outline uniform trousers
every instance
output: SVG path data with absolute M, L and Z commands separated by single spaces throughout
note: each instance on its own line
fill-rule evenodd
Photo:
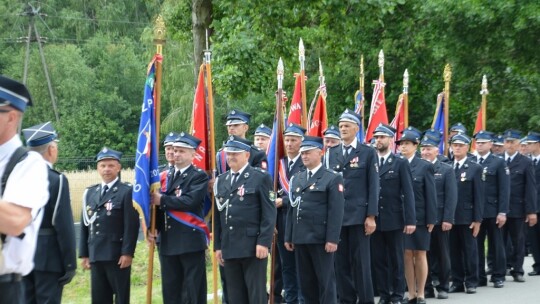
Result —
M 504 281 L 506 272 L 506 258 L 502 230 L 496 223 L 496 218 L 486 218 L 482 222 L 477 240 L 479 259 L 478 270 L 479 268 L 479 280 L 487 283 L 487 277 L 485 267 L 486 260 L 485 253 L 485 242 L 486 236 L 488 241 L 488 248 L 492 248 L 492 268 L 491 282 L 500 281 Z
M 126 304 L 130 303 L 130 281 L 131 267 L 120 268 L 117 261 L 99 261 L 91 263 L 91 288 L 92 304 L 113 304 L 113 294 L 114 296 L 114 304 Z
M 243 304 L 266 303 L 267 301 L 266 284 L 266 272 L 268 259 L 259 259 L 255 257 L 248 257 L 246 258 L 226 259 L 224 269 L 226 279 L 228 286 L 228 300 L 230 304 Z
M 478 287 L 478 252 L 477 239 L 473 237 L 472 232 L 468 225 L 454 225 L 450 233 L 451 262 L 452 284 L 458 287 L 465 285 L 466 288 Z
M 275 256 L 280 258 L 281 266 L 282 287 L 284 291 L 284 297 L 283 299 L 287 304 L 302 303 L 301 298 L 302 298 L 298 281 L 295 253 L 287 250 L 284 245 L 285 223 L 287 209 L 283 209 L 283 206 L 277 213 L 277 226 L 278 232 L 277 239 L 278 237 L 277 247 L 279 255 Z M 275 289 L 279 288 L 277 280 L 275 278 Z
M 163 304 L 173 303 L 206 304 L 207 300 L 207 286 L 205 260 L 205 251 L 194 252 L 177 255 L 164 255 L 160 254 L 160 259 L 162 279 L 162 284 Z
M 507 218 L 507 221 L 504 227 L 507 231 L 513 248 L 512 253 L 507 255 L 508 261 L 512 267 L 511 274 L 514 275 L 523 275 L 524 273 L 523 267 L 525 251 L 525 232 L 526 227 L 525 218 Z
M 404 255 L 403 234 L 403 230 L 379 231 L 376 230 L 373 234 L 372 243 L 372 249 L 373 263 L 376 281 L 376 285 L 381 299 L 389 301 L 400 301 L 403 299 L 405 290 L 404 263 Z
M 451 270 L 450 247 L 450 231 L 443 231 L 441 225 L 435 225 L 432 231 L 431 236 L 430 250 L 427 255 L 429 268 L 426 284 L 426 289 L 435 287 L 439 292 L 442 291 L 449 292 L 449 287 Z M 433 286 L 432 279 L 432 273 L 436 274 L 437 279 L 440 283 L 436 286 Z
M 22 281 L 18 281 L 16 282 L 12 282 L 0 283 L 0 304 L 25 304 L 24 290 L 24 286 Z
M 534 259 L 534 264 L 532 265 L 533 271 L 540 272 L 540 224 L 537 224 L 532 227 L 529 227 L 529 237 L 531 245 L 531 252 Z M 538 213 L 536 217 L 540 218 L 540 213 Z
M 63 287 L 58 283 L 58 279 L 62 277 L 62 273 L 58 272 L 38 271 L 35 270 L 23 278 L 23 283 L 24 285 L 26 304 L 36 304 L 45 303 L 50 304 L 61 303 Z
M 337 304 L 336 283 L 336 276 L 334 270 L 334 254 L 326 252 L 324 244 L 295 244 L 295 253 L 301 290 L 303 291 L 304 304 Z
M 371 278 L 371 251 L 370 236 L 366 236 L 364 229 L 364 225 L 353 225 L 351 226 L 342 226 L 341 230 L 339 246 L 336 252 L 336 284 L 339 301 L 344 304 L 353 303 L 374 303 L 373 290 L 373 286 Z

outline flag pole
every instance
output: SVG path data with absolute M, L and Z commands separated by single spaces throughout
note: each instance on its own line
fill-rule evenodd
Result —
M 160 102 L 161 96 L 162 70 L 162 62 L 158 60 L 155 64 L 155 75 L 154 94 L 156 130 L 156 142 L 160 143 L 159 134 L 160 126 L 161 106 Z M 154 27 L 154 43 L 156 46 L 156 54 L 160 56 L 162 55 L 163 46 L 166 41 L 165 36 L 166 30 L 164 21 L 162 16 L 158 14 Z M 150 242 L 149 243 L 149 250 L 147 274 L 147 286 L 146 303 L 151 304 L 152 300 L 153 265 L 155 246 L 155 240 Z M 150 233 L 155 235 L 155 220 L 156 214 L 155 205 L 151 204 Z M 157 151 L 159 155 L 159 145 L 157 145 Z
M 448 141 L 448 133 L 449 115 L 450 93 L 450 85 L 452 74 L 451 68 L 450 64 L 446 64 L 444 70 L 443 76 L 445 84 L 444 97 L 445 102 L 444 103 L 444 155 L 447 156 L 448 154 L 448 150 L 449 146 Z
M 365 101 L 364 86 L 365 77 L 364 72 L 364 58 L 362 53 L 360 61 L 360 70 L 359 85 L 359 89 L 363 100 Z M 365 102 L 363 101 L 362 104 L 361 112 L 362 120 L 362 130 L 365 130 L 365 123 L 364 116 L 365 118 L 364 106 Z
M 283 134 L 283 114 L 282 110 L 283 106 L 283 90 L 284 68 L 283 62 L 280 56 L 277 68 L 277 80 L 278 86 L 276 98 L 276 129 L 272 131 L 276 133 L 275 147 L 274 168 L 270 168 L 274 174 L 273 187 L 274 193 L 278 193 L 279 183 L 279 169 L 280 155 L 279 150 L 282 145 L 279 141 L 279 134 Z M 269 303 L 274 304 L 274 290 L 275 286 L 274 277 L 275 255 L 277 238 L 276 237 L 276 231 L 273 232 L 273 240 L 271 246 L 271 259 L 270 280 Z
M 305 75 L 305 50 L 303 42 L 303 41 L 300 37 L 299 46 L 299 50 L 300 72 L 301 91 L 302 109 L 302 124 L 301 122 L 302 127 L 306 128 L 307 129 L 309 123 L 307 117 L 307 98 L 306 94 Z
M 487 114 L 486 109 L 487 111 L 487 96 L 489 93 L 487 87 L 488 87 L 486 75 L 483 75 L 482 81 L 480 94 L 482 95 L 481 110 L 482 116 L 482 129 L 486 131 Z
M 409 78 L 409 74 L 407 69 L 405 69 L 405 71 L 403 75 L 403 96 L 404 116 L 404 128 L 407 128 L 409 125 L 409 117 L 408 96 L 408 92 Z
M 206 48 L 204 51 L 204 65 L 205 69 L 207 94 L 209 128 L 208 132 L 209 144 L 209 151 L 207 151 L 207 155 L 209 156 L 212 180 L 215 180 L 216 170 L 216 155 L 214 134 L 214 116 L 213 93 L 212 85 L 211 62 L 211 52 L 209 48 L 208 29 L 206 29 Z M 211 254 L 212 268 L 213 296 L 213 303 L 217 304 L 219 300 L 218 297 L 217 285 L 218 281 L 217 274 L 217 262 L 214 254 Z M 214 196 L 212 192 L 210 192 L 211 210 L 212 232 L 215 231 L 215 211 Z

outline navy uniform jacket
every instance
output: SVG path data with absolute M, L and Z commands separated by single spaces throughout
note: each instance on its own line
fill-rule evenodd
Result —
M 537 206 L 537 212 L 540 212 L 540 163 L 536 163 L 538 164 L 534 167 L 534 164 L 533 166 L 535 169 L 535 174 L 537 193 L 537 203 L 536 208 Z
M 287 173 L 287 178 L 290 182 L 291 177 L 297 173 L 303 170 L 305 170 L 305 167 L 300 157 L 295 161 L 295 162 L 290 170 L 291 171 L 286 171 Z M 289 196 L 284 193 L 279 196 L 282 198 L 282 211 L 286 211 L 289 206 L 290 202 L 289 201 Z M 288 158 L 285 158 L 285 161 L 288 161 Z
M 288 210 L 285 237 L 285 242 L 289 242 L 295 244 L 324 244 L 327 242 L 338 244 L 339 240 L 344 212 L 343 179 L 339 174 L 323 167 L 321 167 L 308 181 L 306 169 L 294 175 L 291 186 L 291 195 L 292 203 Z
M 433 164 L 434 168 L 434 175 L 437 197 L 437 208 L 438 212 L 437 217 L 437 224 L 441 224 L 445 222 L 453 224 L 457 202 L 457 185 L 453 167 L 438 160 Z
M 518 153 L 517 154 L 508 166 L 510 171 L 510 198 L 509 211 L 507 216 L 513 218 L 521 218 L 526 216 L 526 214 L 530 214 L 537 213 L 537 208 L 536 204 L 537 196 L 535 176 L 532 160 Z
M 387 231 L 403 229 L 405 225 L 416 225 L 416 219 L 414 193 L 412 182 L 412 177 L 409 165 L 407 160 L 391 154 L 379 170 L 380 186 L 381 187 L 379 201 L 379 215 L 377 218 L 377 228 L 381 231 Z
M 491 154 L 479 165 L 483 167 L 483 176 L 485 195 L 483 218 L 496 218 L 499 213 L 508 213 L 510 192 L 510 179 L 508 169 L 504 160 Z M 478 155 L 477 162 L 480 158 Z
M 267 159 L 266 152 L 253 145 L 251 145 L 250 155 L 248 161 L 249 165 L 253 167 L 257 167 L 266 170 L 267 168 Z M 222 174 L 230 169 L 226 162 L 226 158 L 225 153 L 222 148 L 217 151 L 216 160 L 217 158 L 218 162 L 225 166 L 225 170 L 219 166 L 217 168 L 218 174 Z
M 71 204 L 68 181 L 66 177 L 53 169 L 49 168 L 48 176 L 49 184 L 49 200 L 43 209 L 44 214 L 39 233 L 34 261 L 34 270 L 39 271 L 43 271 L 64 273 L 76 269 L 76 250 L 74 226 Z M 60 189 L 60 181 L 62 184 Z
M 179 222 L 169 215 L 166 211 L 178 211 L 190 213 L 198 217 L 204 222 L 204 216 L 203 211 L 205 199 L 208 192 L 208 177 L 206 173 L 200 169 L 190 165 L 182 174 L 176 177 L 161 198 L 159 208 L 156 217 L 156 225 L 160 233 L 159 238 L 159 253 L 163 255 L 177 255 L 192 252 L 204 251 L 207 247 L 206 236 L 202 231 L 188 226 Z
M 87 208 L 81 212 L 86 212 L 89 217 L 96 214 L 95 222 L 88 226 L 81 224 L 81 236 L 79 252 L 79 257 L 90 257 L 90 262 L 103 261 L 118 261 L 121 255 L 135 256 L 134 255 L 139 228 L 139 220 L 138 215 L 133 206 L 131 185 L 121 182 L 119 179 L 100 200 L 100 194 L 102 190 L 101 184 L 94 185 L 88 188 L 86 194 L 86 204 Z M 110 211 L 110 215 L 107 215 L 107 210 L 106 203 L 112 203 L 112 207 Z
M 344 180 L 344 190 L 345 206 L 344 211 L 343 226 L 363 225 L 367 216 L 378 216 L 379 181 L 378 174 L 377 155 L 375 149 L 363 144 L 357 143 L 357 148 L 352 150 L 347 159 L 343 154 L 343 144 L 328 149 L 325 154 L 324 166 L 329 169 L 341 173 Z
M 219 176 L 216 181 L 215 190 L 215 196 L 218 213 L 215 219 L 214 250 L 222 250 L 223 259 L 254 257 L 256 252 L 256 244 L 270 248 L 276 220 L 275 194 L 272 190 L 273 186 L 270 175 L 265 171 L 259 168 L 255 168 L 248 165 L 232 186 L 230 171 Z M 228 204 L 228 206 L 219 211 L 219 204 Z
M 416 225 L 420 225 L 435 224 L 437 221 L 437 202 L 436 188 L 434 178 L 434 169 L 431 163 L 416 156 L 412 160 L 409 164 L 413 180 L 414 197 L 415 201 Z
M 473 222 L 482 222 L 483 217 L 484 191 L 484 184 L 482 181 L 482 177 L 483 171 L 482 167 L 475 162 L 471 158 L 467 158 L 456 174 L 456 178 L 458 190 L 458 201 L 455 213 L 455 225 L 469 225 Z

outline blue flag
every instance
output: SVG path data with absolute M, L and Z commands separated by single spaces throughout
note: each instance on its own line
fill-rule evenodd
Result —
M 140 124 L 137 141 L 137 147 L 135 163 L 135 182 L 133 188 L 133 196 L 134 206 L 143 218 L 143 230 L 146 236 L 146 230 L 150 225 L 150 191 L 159 191 L 160 185 L 160 179 L 158 165 L 158 155 L 156 135 L 158 131 L 156 128 L 156 112 L 154 100 L 155 66 L 156 61 L 162 61 L 161 55 L 156 55 L 149 65 L 145 86 L 141 114 Z
M 361 91 L 357 91 L 355 95 L 355 113 L 358 114 L 362 115 L 362 110 L 364 106 L 364 102 L 362 93 Z M 364 134 L 363 123 L 361 123 L 359 127 L 359 131 L 358 131 L 356 136 L 359 142 L 363 144 L 365 136 Z
M 444 131 L 445 125 L 444 104 L 445 102 L 444 97 L 444 93 L 440 93 L 437 97 L 437 104 L 436 108 L 432 125 L 432 128 L 440 132 L 440 134 L 445 134 Z M 446 143 L 446 139 L 444 138 L 440 141 L 439 148 L 439 153 L 443 156 Z

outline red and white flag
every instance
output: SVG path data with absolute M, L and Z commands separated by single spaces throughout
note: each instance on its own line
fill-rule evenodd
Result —
M 209 162 L 210 160 L 207 152 L 209 147 L 209 136 L 208 106 L 206 100 L 204 73 L 204 63 L 200 68 L 198 80 L 193 105 L 191 124 L 191 134 L 195 137 L 201 140 L 201 142 L 196 151 L 196 155 L 193 162 L 195 166 L 206 171 L 211 170 Z
M 371 140 L 374 131 L 379 124 L 388 124 L 388 120 L 385 101 L 384 89 L 385 83 L 381 80 L 376 80 L 372 82 L 375 84 L 370 110 L 370 115 L 366 132 L 365 137 L 366 135 L 365 142 L 367 143 Z

